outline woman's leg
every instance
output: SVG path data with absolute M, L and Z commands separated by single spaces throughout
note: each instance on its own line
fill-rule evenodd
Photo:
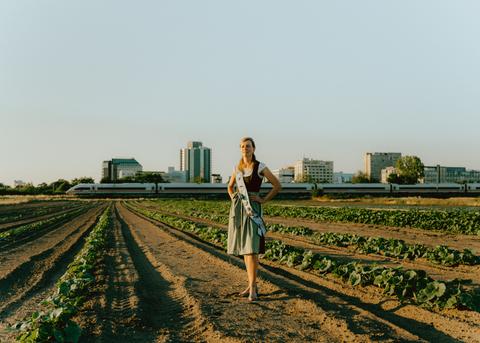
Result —
M 249 289 L 249 299 L 251 300 L 256 299 L 257 296 L 256 291 L 256 280 L 258 265 L 258 254 L 251 254 L 247 255 L 244 255 L 244 258 L 246 266 L 248 279 Z

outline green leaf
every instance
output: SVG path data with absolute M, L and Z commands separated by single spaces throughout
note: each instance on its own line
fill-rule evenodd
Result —
M 75 343 L 78 342 L 81 335 L 81 329 L 78 325 L 78 324 L 72 321 L 69 321 L 64 331 L 65 333 L 65 337 L 66 341 Z
M 435 281 L 435 293 L 434 293 L 436 297 L 440 298 L 445 292 L 446 291 L 446 287 L 445 283 Z
M 349 280 L 349 282 L 352 286 L 356 286 L 360 284 L 362 279 L 360 274 L 355 271 L 354 271 L 350 274 L 348 282 Z
M 65 342 L 64 336 L 63 335 L 61 331 L 57 329 L 54 329 L 53 331 L 54 337 L 56 342 L 60 342 L 61 343 Z

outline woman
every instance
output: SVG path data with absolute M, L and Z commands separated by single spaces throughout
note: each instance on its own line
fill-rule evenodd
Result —
M 265 236 L 260 236 L 257 224 L 248 216 L 238 192 L 234 192 L 234 186 L 236 182 L 236 174 L 240 172 L 249 195 L 250 204 L 257 215 L 262 216 L 261 205 L 270 200 L 280 191 L 281 187 L 280 182 L 264 164 L 256 160 L 255 153 L 255 144 L 252 138 L 246 137 L 241 139 L 240 148 L 242 156 L 232 175 L 228 185 L 228 192 L 232 201 L 229 218 L 227 253 L 237 255 L 243 255 L 246 267 L 248 279 L 248 287 L 239 294 L 242 296 L 248 295 L 248 301 L 256 301 L 258 294 L 256 280 L 258 265 L 258 253 L 265 253 Z M 259 193 L 261 184 L 264 177 L 272 184 L 273 188 L 264 198 L 260 197 Z

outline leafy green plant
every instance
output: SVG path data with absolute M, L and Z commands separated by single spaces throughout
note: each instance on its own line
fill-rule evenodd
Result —
M 111 210 L 109 207 L 102 215 L 99 221 L 87 238 L 84 246 L 72 262 L 63 276 L 59 279 L 55 293 L 43 302 L 44 310 L 34 312 L 31 316 L 15 324 L 12 329 L 22 332 L 17 336 L 17 340 L 21 342 L 78 342 L 81 334 L 81 328 L 71 319 L 78 311 L 80 307 L 89 293 L 89 288 L 95 281 L 93 273 L 99 258 L 104 252 L 106 244 L 107 231 L 110 227 L 111 219 Z
M 266 243 L 266 251 L 262 258 L 302 270 L 323 274 L 331 274 L 341 279 L 352 286 L 376 286 L 382 288 L 385 294 L 396 296 L 402 301 L 409 301 L 430 308 L 466 308 L 480 312 L 480 290 L 466 291 L 461 287 L 461 282 L 457 280 L 450 282 L 440 282 L 428 277 L 425 271 L 419 270 L 405 270 L 401 267 L 393 268 L 375 265 L 363 265 L 357 262 L 345 263 L 339 260 L 313 253 L 312 251 L 288 245 L 279 240 L 271 240 Z M 162 214 L 128 204 L 129 208 L 146 216 L 169 224 L 176 227 L 196 234 L 202 239 L 218 244 L 217 236 L 210 237 L 211 228 L 204 226 L 200 226 L 196 223 L 170 215 Z M 226 244 L 226 233 L 222 232 L 221 245 L 225 250 Z
M 284 234 L 309 237 L 312 243 L 320 245 L 331 245 L 341 247 L 354 246 L 358 252 L 366 254 L 376 254 L 401 259 L 410 259 L 425 258 L 433 263 L 447 266 L 466 265 L 475 265 L 480 264 L 480 257 L 475 255 L 471 250 L 466 249 L 462 252 L 446 247 L 439 247 L 433 248 L 420 244 L 409 244 L 402 240 L 390 238 L 361 236 L 345 233 L 326 232 L 322 233 L 316 232 L 305 226 L 288 226 L 280 224 L 267 224 L 268 231 Z M 146 203 L 161 206 L 162 211 L 169 211 L 176 214 L 205 219 L 223 224 L 228 223 L 228 216 L 220 214 L 227 210 L 226 202 L 190 200 L 159 200 Z M 371 220 L 371 215 L 379 220 L 384 220 L 385 214 L 393 211 L 376 211 L 368 210 L 357 213 L 363 221 Z M 409 224 L 411 216 L 405 211 L 398 210 L 397 219 L 400 223 Z M 345 209 L 349 213 L 359 209 Z M 297 207 L 291 206 L 289 210 L 296 211 Z M 145 205 L 145 202 L 141 203 L 135 202 L 137 206 Z
M 6 231 L 0 233 L 0 244 L 7 242 L 13 241 L 22 237 L 29 235 L 30 233 L 48 228 L 49 226 L 56 225 L 64 221 L 74 217 L 86 211 L 86 207 L 82 207 L 71 212 L 66 213 L 47 219 L 24 225 L 10 229 Z

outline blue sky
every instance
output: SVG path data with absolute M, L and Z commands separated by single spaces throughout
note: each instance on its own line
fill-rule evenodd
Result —
M 354 172 L 363 168 L 364 152 L 390 151 L 419 156 L 424 163 L 480 169 L 480 136 L 477 132 L 480 125 L 480 20 L 480 1 L 416 1 L 152 1 L 4 1 L 0 2 L 0 182 L 11 184 L 15 178 L 36 183 L 87 176 L 100 180 L 101 161 L 115 157 L 134 157 L 148 170 L 166 170 L 168 166 L 179 167 L 179 151 L 190 140 L 200 140 L 213 151 L 213 170 L 226 178 L 239 158 L 238 140 L 245 135 L 254 137 L 257 144 L 256 155 L 272 169 L 288 165 L 303 157 L 334 161 L 335 171 Z

